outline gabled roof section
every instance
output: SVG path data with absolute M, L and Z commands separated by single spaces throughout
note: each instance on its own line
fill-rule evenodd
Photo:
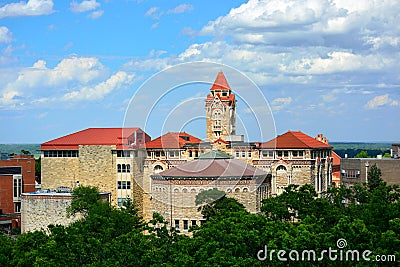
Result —
M 231 89 L 227 81 L 223 72 L 221 71 L 220 71 L 217 76 L 210 90 L 231 90 Z
M 281 135 L 278 135 L 277 137 L 269 141 L 262 144 L 260 148 L 277 149 L 332 149 L 332 146 L 319 141 L 307 135 L 300 131 L 289 131 Z
M 187 144 L 198 144 L 202 142 L 202 140 L 185 132 L 169 132 L 151 141 L 146 143 L 143 147 L 143 148 L 150 149 L 178 149 L 182 148 Z
M 41 144 L 41 150 L 73 149 L 71 150 L 78 149 L 79 145 L 114 145 L 120 149 L 128 145 L 128 143 L 138 145 L 141 143 L 145 143 L 146 140 L 150 140 L 149 136 L 139 128 L 87 128 L 89 129 L 82 130 Z M 134 134 L 136 133 L 142 133 L 141 138 Z
M 332 155 L 331 153 L 333 160 L 333 165 L 337 165 L 341 166 L 340 165 L 341 158 L 336 152 L 332 151 Z

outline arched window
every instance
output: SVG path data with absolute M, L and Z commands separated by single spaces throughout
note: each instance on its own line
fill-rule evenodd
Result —
M 117 167 L 117 172 L 120 173 L 121 171 L 121 164 L 118 164 Z
M 127 164 L 126 167 L 127 173 L 130 173 L 130 164 Z
M 154 168 L 154 172 L 157 173 L 159 173 L 163 171 L 163 167 L 159 165 L 156 165 Z
M 287 170 L 285 166 L 281 165 L 279 165 L 276 170 L 277 171 L 286 171 Z
M 124 164 L 122 164 L 122 173 L 126 173 L 126 165 Z

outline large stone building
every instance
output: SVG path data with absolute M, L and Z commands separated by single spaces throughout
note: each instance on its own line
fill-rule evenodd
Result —
M 41 159 L 41 181 L 43 189 L 54 189 L 65 186 L 73 188 L 79 185 L 88 185 L 98 187 L 100 191 L 107 192 L 111 192 L 111 202 L 116 205 L 128 197 L 132 198 L 139 197 L 135 201 L 142 204 L 141 196 L 137 193 L 133 194 L 133 191 L 140 191 L 140 188 L 135 181 L 134 177 L 139 177 L 139 173 L 140 167 L 136 166 L 139 151 L 137 148 L 150 140 L 149 136 L 139 128 L 90 128 L 75 133 L 52 140 L 42 144 L 41 147 L 42 152 Z
M 280 194 L 285 186 L 292 184 L 302 185 L 308 183 L 314 186 L 318 192 L 322 192 L 332 183 L 333 161 L 332 147 L 322 135 L 313 138 L 299 131 L 289 131 L 266 142 L 245 142 L 242 136 L 236 134 L 236 103 L 235 96 L 223 73 L 219 72 L 206 98 L 206 141 L 184 132 L 167 133 L 153 140 L 148 135 L 138 128 L 123 129 L 119 128 L 105 128 L 89 129 L 56 139 L 42 144 L 42 188 L 56 188 L 60 186 L 74 187 L 78 184 L 98 186 L 101 191 L 111 192 L 112 203 L 119 204 L 128 197 L 133 199 L 146 220 L 151 218 L 153 210 L 152 197 L 155 192 L 153 191 L 151 175 L 179 166 L 193 160 L 213 150 L 221 150 L 235 158 L 260 169 L 269 175 L 271 179 L 270 194 Z
M 184 163 L 176 167 L 151 175 L 152 181 L 152 211 L 160 214 L 174 226 L 178 229 L 186 231 L 192 226 L 200 224 L 203 219 L 202 215 L 198 210 L 199 206 L 195 202 L 196 196 L 201 192 L 205 190 L 216 189 L 223 192 L 228 196 L 236 199 L 245 206 L 248 211 L 254 213 L 260 212 L 261 203 L 262 199 L 267 198 L 271 192 L 271 180 L 267 173 L 242 161 L 233 158 L 224 152 L 220 151 L 212 151 L 202 155 L 197 159 Z

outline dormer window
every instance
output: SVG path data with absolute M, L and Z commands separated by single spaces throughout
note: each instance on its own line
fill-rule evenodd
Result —
M 223 97 L 227 97 L 228 96 L 228 92 L 226 91 L 222 91 L 222 95 Z

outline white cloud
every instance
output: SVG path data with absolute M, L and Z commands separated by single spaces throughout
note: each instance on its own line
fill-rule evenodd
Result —
M 296 60 L 286 66 L 281 65 L 281 70 L 287 72 L 293 73 L 316 74 L 321 74 L 341 72 L 346 72 L 356 70 L 379 70 L 392 64 L 396 63 L 393 59 L 381 57 L 372 54 L 364 56 L 365 55 L 359 55 L 348 52 L 336 52 L 329 52 L 326 58 L 319 57 L 311 58 L 303 58 L 300 60 Z
M 104 13 L 104 11 L 102 10 L 97 10 L 99 11 L 95 11 L 89 14 L 88 17 L 94 19 L 100 18 Z
M 378 107 L 387 106 L 399 106 L 399 102 L 390 98 L 388 94 L 383 95 L 377 96 L 370 100 L 365 106 L 366 109 L 377 109 Z
M 347 45 L 349 41 L 361 47 L 373 39 L 384 35 L 389 39 L 398 37 L 399 33 L 398 22 L 398 15 L 400 11 L 400 6 L 397 1 L 343 0 L 272 0 L 268 1 L 262 0 L 249 0 L 249 2 L 231 10 L 228 14 L 208 23 L 200 32 L 205 35 L 224 36 L 231 36 L 236 43 L 261 43 L 286 46 L 296 46 L 308 44 L 319 45 Z
M 62 99 L 67 100 L 63 96 L 68 95 L 69 99 L 80 100 L 100 99 L 105 95 L 116 89 L 120 88 L 127 83 L 132 82 L 132 75 L 129 75 L 125 72 L 118 72 L 110 77 L 109 71 L 97 58 L 81 57 L 72 57 L 61 60 L 54 68 L 49 68 L 46 61 L 42 60 L 38 60 L 31 67 L 15 70 L 11 73 L 0 73 L 1 76 L 5 76 L 7 79 L 0 80 L 0 108 L 9 108 L 18 107 L 22 105 L 28 106 L 35 105 L 44 105 L 59 101 Z
M 168 14 L 175 14 L 182 13 L 193 10 L 193 6 L 189 4 L 182 4 L 180 5 L 179 5 L 173 9 L 168 10 L 167 13 Z
M 162 17 L 163 12 L 161 11 L 159 11 L 159 7 L 151 7 L 145 14 L 146 17 L 151 17 L 153 19 L 160 19 L 161 15 Z
M 292 99 L 291 97 L 287 97 L 285 98 L 277 98 L 273 100 L 271 104 L 274 111 L 278 111 L 282 109 L 284 107 L 292 103 Z
M 75 2 L 77 1 L 72 1 L 70 4 L 70 10 L 75 13 L 80 13 L 89 11 L 97 9 L 100 5 L 101 4 L 95 1 L 97 0 L 85 0 L 80 3 Z
M 114 90 L 120 88 L 125 85 L 129 85 L 133 81 L 134 75 L 128 75 L 126 72 L 120 71 L 115 74 L 105 81 L 100 83 L 93 86 L 86 86 L 77 91 L 73 91 L 68 93 L 63 96 L 63 100 L 68 101 L 95 100 L 102 99 L 108 94 Z
M 12 42 L 13 38 L 12 39 L 12 34 L 7 27 L 3 26 L 1 26 L 0 29 L 0 43 L 8 43 Z
M 22 2 L 6 4 L 0 8 L 0 18 L 12 17 L 27 16 L 36 16 L 52 14 L 54 12 L 53 7 L 53 0 L 29 0 L 28 2 L 20 1 Z

